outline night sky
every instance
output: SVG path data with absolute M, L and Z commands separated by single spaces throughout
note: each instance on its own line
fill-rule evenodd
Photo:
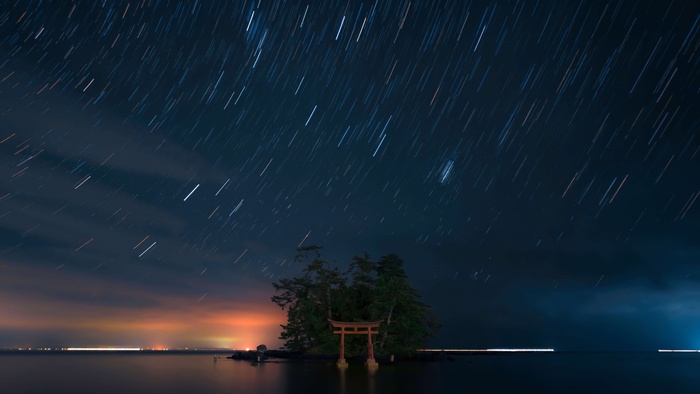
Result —
M 367 251 L 374 258 L 394 252 L 403 258 L 409 279 L 445 326 L 431 345 L 437 347 L 549 347 L 559 349 L 700 348 L 700 3 L 693 1 L 471 1 L 88 1 L 4 1 L 0 7 L 0 347 L 38 346 L 245 347 L 264 343 L 274 348 L 286 314 L 270 301 L 273 280 L 300 275 L 301 268 L 291 262 L 297 246 L 322 245 L 325 257 L 345 270 L 354 255 Z

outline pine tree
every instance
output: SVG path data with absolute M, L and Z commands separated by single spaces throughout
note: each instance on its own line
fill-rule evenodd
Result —
M 309 317 L 318 313 L 314 310 L 314 305 L 309 298 L 311 283 L 307 278 L 294 278 L 292 279 L 281 279 L 279 283 L 272 283 L 277 293 L 281 292 L 281 294 L 272 297 L 272 301 L 283 309 L 287 308 L 287 325 L 280 325 L 283 329 L 279 339 L 284 340 L 287 348 L 292 350 L 303 351 L 311 347 L 314 343 L 314 339 L 312 335 L 311 323 Z
M 373 301 L 373 294 L 376 284 L 376 263 L 371 260 L 369 255 L 365 252 L 362 257 L 354 256 L 353 261 L 350 266 L 349 273 L 351 276 L 351 282 L 346 297 L 349 316 L 344 317 L 345 321 L 370 321 L 372 318 L 370 307 Z
M 293 260 L 297 263 L 308 261 L 302 278 L 283 279 L 278 283 L 272 283 L 277 293 L 282 293 L 272 297 L 272 301 L 283 309 L 287 308 L 288 320 L 287 325 L 282 325 L 283 330 L 280 339 L 285 340 L 285 346 L 291 350 L 304 351 L 321 351 L 328 348 L 333 336 L 328 319 L 337 319 L 337 313 L 333 311 L 338 309 L 341 298 L 339 294 L 343 291 L 345 280 L 337 268 L 330 268 L 330 264 L 321 258 L 320 247 L 314 245 L 297 249 L 297 254 Z
M 403 262 L 395 253 L 381 257 L 377 265 L 377 284 L 371 309 L 375 317 L 384 319 L 384 323 L 379 327 L 380 337 L 378 345 L 378 351 L 387 354 L 412 354 L 418 349 L 426 346 L 428 340 L 440 326 L 428 306 L 419 301 L 420 295 L 410 284 L 403 268 Z
M 366 252 L 362 257 L 355 256 L 348 271 L 342 273 L 322 259 L 318 245 L 298 249 L 294 260 L 297 264 L 306 262 L 302 278 L 282 279 L 273 285 L 277 294 L 271 300 L 287 312 L 287 325 L 281 325 L 283 330 L 280 336 L 289 350 L 316 352 L 336 352 L 339 339 L 333 334 L 328 319 L 344 321 L 369 321 L 382 320 L 377 346 L 378 353 L 403 355 L 412 353 L 426 345 L 427 341 L 440 326 L 429 307 L 420 301 L 418 292 L 410 285 L 401 259 L 395 254 L 384 255 L 378 262 L 372 261 Z M 346 355 L 363 354 L 366 350 L 365 339 L 360 336 L 348 336 L 346 340 Z

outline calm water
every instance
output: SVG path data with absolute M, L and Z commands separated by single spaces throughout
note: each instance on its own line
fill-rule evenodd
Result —
M 247 361 L 220 359 L 214 363 L 212 354 L 111 354 L 0 354 L 0 393 L 311 393 L 524 393 L 531 392 L 590 393 L 700 393 L 700 354 L 616 353 L 573 353 L 458 356 L 454 362 L 383 365 L 371 375 L 364 366 L 351 364 L 347 370 L 340 370 L 331 362 L 268 362 L 253 366 Z

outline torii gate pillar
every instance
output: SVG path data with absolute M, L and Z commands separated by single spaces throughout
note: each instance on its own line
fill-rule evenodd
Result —
M 372 339 L 372 334 L 379 334 L 376 329 L 382 321 L 382 320 L 371 322 L 345 322 L 330 320 L 329 321 L 335 329 L 340 329 L 333 332 L 335 334 L 340 334 L 340 352 L 337 364 L 340 367 L 347 367 L 347 363 L 344 356 L 344 339 L 346 334 L 362 335 L 367 334 L 367 342 L 368 356 L 366 364 L 370 368 L 377 368 L 378 364 L 375 360 Z

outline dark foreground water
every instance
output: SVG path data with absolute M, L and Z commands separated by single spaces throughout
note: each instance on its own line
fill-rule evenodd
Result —
M 651 353 L 575 353 L 486 355 L 458 356 L 453 362 L 411 363 L 381 366 L 373 373 L 369 373 L 365 366 L 352 364 L 345 370 L 339 370 L 334 363 L 269 361 L 253 367 L 249 361 L 238 361 L 222 358 L 214 363 L 212 354 L 0 354 L 0 393 L 252 393 L 536 393 L 700 393 L 700 354 L 663 354 Z

